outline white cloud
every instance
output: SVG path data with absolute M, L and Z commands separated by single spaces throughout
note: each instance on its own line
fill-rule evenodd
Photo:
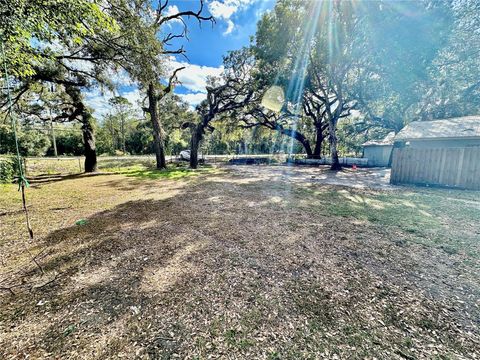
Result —
M 142 102 L 145 96 L 145 95 L 140 92 L 138 88 L 135 88 L 131 90 L 126 92 L 121 92 L 121 96 L 125 97 L 132 105 L 132 107 L 135 113 L 140 118 L 143 114 L 142 106 Z
M 111 69 L 106 72 L 109 79 L 114 85 L 116 90 L 113 92 L 105 88 L 97 87 L 84 91 L 85 99 L 85 103 L 94 110 L 94 116 L 99 120 L 108 114 L 112 109 L 112 107 L 109 103 L 110 99 L 115 96 L 122 96 L 128 99 L 132 104 L 133 109 L 138 116 L 142 115 L 141 107 L 137 102 L 142 98 L 136 85 L 132 90 L 122 91 L 125 87 L 132 87 L 134 84 L 129 75 L 124 69 L 117 71 Z
M 222 35 L 227 35 L 233 32 L 235 25 L 232 18 L 236 12 L 244 10 L 248 8 L 256 0 L 212 0 L 208 5 L 209 11 L 215 18 L 223 20 L 227 23 L 227 28 Z
M 207 90 L 205 88 L 207 84 L 207 78 L 221 75 L 223 71 L 223 66 L 217 67 L 213 67 L 205 66 L 183 62 L 178 61 L 172 58 L 170 61 L 170 66 L 172 70 L 182 67 L 186 68 L 178 72 L 177 76 L 182 86 L 193 92 L 204 92 Z
M 220 76 L 224 70 L 223 66 L 215 67 L 198 65 L 176 60 L 174 57 L 169 58 L 171 73 L 175 68 L 186 67 L 177 74 L 178 79 L 183 87 L 187 89 L 190 93 L 186 94 L 177 94 L 189 104 L 192 109 L 206 98 L 206 87 L 208 77 L 213 77 Z M 124 71 L 116 72 L 112 71 L 109 75 L 113 82 L 117 85 L 117 89 L 120 89 L 119 94 L 129 100 L 132 104 L 138 116 L 142 116 L 141 102 L 144 98 L 144 94 L 136 87 L 127 91 L 120 91 L 126 86 L 132 86 L 131 80 Z M 94 88 L 84 93 L 86 104 L 94 110 L 94 114 L 97 119 L 101 119 L 110 112 L 112 108 L 108 100 L 117 95 L 107 90 L 102 91 L 98 88 Z
M 170 65 L 171 71 L 184 66 L 186 68 L 177 73 L 177 77 L 183 87 L 190 91 L 190 93 L 184 94 L 178 94 L 181 98 L 189 104 L 191 109 L 192 109 L 206 98 L 206 91 L 207 81 L 209 77 L 216 77 L 221 75 L 224 69 L 223 66 L 215 67 L 205 66 L 194 64 L 190 64 L 185 62 L 179 61 L 172 57 L 170 60 Z
M 132 105 L 137 106 L 137 105 L 140 106 L 142 101 L 143 101 L 144 96 L 142 96 L 142 95 L 138 88 L 122 93 L 121 96 L 125 97 Z
M 132 105 L 133 110 L 137 116 L 142 116 L 141 102 L 143 98 L 138 88 L 116 94 L 107 90 L 103 91 L 98 88 L 94 88 L 84 93 L 85 97 L 85 102 L 88 106 L 94 110 L 94 115 L 97 120 L 100 120 L 105 117 L 108 113 L 112 111 L 112 107 L 109 102 L 112 97 L 120 95 L 126 98 Z
M 90 73 L 92 72 L 94 68 L 94 64 L 93 63 L 89 61 L 79 60 L 66 60 L 65 63 L 68 67 L 77 70 L 85 72 Z
M 179 10 L 177 6 L 176 5 L 172 5 L 167 7 L 167 11 L 165 12 L 165 16 L 169 16 L 179 13 Z
M 129 75 L 125 70 L 122 69 L 118 71 L 112 70 L 108 70 L 108 76 L 111 81 L 112 81 L 116 88 L 120 88 L 123 86 L 129 86 L 133 84 L 133 83 Z
M 227 35 L 231 33 L 235 29 L 235 25 L 232 20 L 228 19 L 230 20 L 227 20 L 227 28 L 224 32 L 223 35 Z
M 171 71 L 181 67 L 186 67 L 177 74 L 178 79 L 183 87 L 191 92 L 187 94 L 179 94 L 179 96 L 189 104 L 192 109 L 203 100 L 206 98 L 206 87 L 208 77 L 220 76 L 223 71 L 223 66 L 215 67 L 205 66 L 179 61 L 172 57 L 170 60 L 170 65 Z M 109 113 L 112 108 L 109 103 L 109 99 L 117 95 L 107 90 L 102 91 L 98 87 L 85 92 L 85 103 L 94 110 L 94 114 L 97 119 L 101 119 Z M 119 94 L 129 100 L 138 116 L 142 116 L 141 103 L 144 96 L 136 87 L 127 91 L 120 91 Z M 132 83 L 127 74 L 122 72 L 115 73 L 111 72 L 111 78 L 117 86 L 117 90 Z
M 179 98 L 180 97 L 190 105 L 190 109 L 194 109 L 196 105 L 197 105 L 201 102 L 206 99 L 206 93 L 200 92 L 196 93 L 184 94 L 178 94 Z
M 215 0 L 209 3 L 209 10 L 212 15 L 217 18 L 228 19 L 236 12 L 239 6 L 239 4 L 235 1 L 230 0 L 226 0 L 223 2 L 216 0 Z
M 99 88 L 95 88 L 85 92 L 85 102 L 88 106 L 94 110 L 94 117 L 98 120 L 104 117 L 111 110 L 111 106 L 107 101 L 114 95 L 109 91 L 102 92 Z
M 165 16 L 171 16 L 179 13 L 180 12 L 179 8 L 175 5 L 171 5 L 167 7 L 166 12 L 162 15 Z M 176 22 L 181 23 L 181 21 L 179 18 L 175 18 L 166 23 L 170 25 L 172 24 L 170 23 Z

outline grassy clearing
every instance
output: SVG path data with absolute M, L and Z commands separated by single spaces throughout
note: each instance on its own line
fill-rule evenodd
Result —
M 103 171 L 109 173 L 123 174 L 128 177 L 133 177 L 143 179 L 149 179 L 153 180 L 158 179 L 169 179 L 176 180 L 196 176 L 200 174 L 210 173 L 214 172 L 214 168 L 211 166 L 204 166 L 199 169 L 195 170 L 190 169 L 184 165 L 170 165 L 168 169 L 162 170 L 158 170 L 146 167 L 142 165 L 132 165 L 134 166 L 122 167 L 112 167 L 104 168 Z
M 22 251 L 24 243 L 34 252 L 45 251 L 39 258 L 48 275 L 42 276 L 31 266 L 23 278 L 24 284 L 45 284 L 55 272 L 61 276 L 39 289 L 15 288 L 16 296 L 0 293 L 0 358 L 20 357 L 43 358 L 61 357 L 99 359 L 123 357 L 144 359 L 191 358 L 293 359 L 306 358 L 453 359 L 479 356 L 478 301 L 480 297 L 478 262 L 478 193 L 407 188 L 392 192 L 353 189 L 312 183 L 292 183 L 286 178 L 273 177 L 268 167 L 255 167 L 255 175 L 246 176 L 241 168 L 207 168 L 193 172 L 179 168 L 159 172 L 137 165 L 110 169 L 99 175 L 75 176 L 33 185 L 28 194 L 32 223 L 36 233 L 36 244 L 27 244 L 17 188 L 3 185 L 0 201 L 2 278 L 18 264 L 29 261 Z M 76 225 L 77 219 L 85 219 L 84 225 Z M 445 245 L 454 247 L 455 251 L 446 250 Z
M 328 192 L 311 190 L 306 192 L 312 196 L 313 203 L 308 204 L 312 209 L 326 215 L 336 216 L 363 221 L 377 225 L 387 231 L 391 229 L 401 231 L 406 234 L 409 241 L 414 241 L 424 245 L 438 247 L 449 253 L 460 253 L 480 259 L 480 249 L 479 245 L 480 229 L 480 195 L 476 192 L 466 192 L 438 189 L 434 190 L 416 189 L 416 191 L 409 191 L 381 193 L 356 191 L 343 189 Z
M 27 176 L 34 176 L 46 174 L 50 175 L 53 174 L 75 174 L 83 172 L 83 158 L 68 157 L 70 158 L 62 158 L 58 159 L 54 158 L 27 158 L 25 164 L 26 172 Z
M 331 216 L 357 223 L 359 227 L 363 224 L 368 224 L 374 226 L 386 236 L 393 236 L 397 233 L 401 233 L 402 237 L 395 242 L 401 246 L 407 241 L 437 248 L 442 250 L 449 254 L 461 254 L 467 258 L 480 259 L 480 193 L 472 191 L 451 190 L 445 189 L 406 188 L 401 191 L 387 191 L 361 190 L 352 188 L 331 186 L 319 187 L 308 183 L 304 186 L 284 187 L 279 184 L 273 184 L 269 190 L 271 203 L 275 203 L 284 208 L 297 208 L 307 212 L 313 216 L 318 215 Z M 255 190 L 259 185 L 254 183 L 247 186 L 250 192 Z M 296 226 L 293 221 L 291 225 Z
M 61 157 L 59 158 L 27 158 L 26 165 L 27 174 L 31 176 L 61 174 L 65 175 L 72 174 L 78 174 L 84 171 L 84 157 Z M 132 157 L 128 156 L 120 157 L 102 157 L 97 157 L 98 171 L 115 171 L 117 172 L 121 169 L 135 168 L 144 169 L 150 169 L 155 167 L 155 158 L 152 156 L 138 156 Z
M 186 167 L 172 166 L 165 170 L 159 170 L 148 168 L 141 164 L 125 167 L 118 167 L 105 168 L 101 174 L 74 174 L 63 177 L 43 177 L 32 181 L 31 188 L 27 189 L 27 203 L 31 211 L 32 221 L 37 237 L 41 238 L 58 227 L 73 225 L 77 220 L 85 218 L 96 212 L 111 209 L 126 200 L 133 200 L 143 195 L 146 188 L 151 187 L 154 191 L 159 184 L 154 180 L 162 180 L 167 181 L 166 188 L 156 194 L 158 196 L 168 195 L 167 189 L 182 186 L 190 180 L 210 174 L 222 173 L 219 169 L 208 166 L 204 166 L 196 170 L 191 170 Z M 0 218 L 2 225 L 0 232 L 0 244 L 12 241 L 25 236 L 22 225 L 23 218 L 21 198 L 17 184 L 0 184 L 1 197 L 0 202 Z M 65 216 L 59 218 L 60 213 Z

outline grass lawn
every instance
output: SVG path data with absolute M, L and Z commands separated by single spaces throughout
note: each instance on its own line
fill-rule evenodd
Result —
M 247 176 L 242 167 L 205 168 L 194 172 L 176 167 L 162 173 L 139 166 L 118 169 L 114 166 L 102 168 L 102 174 L 41 178 L 27 192 L 35 242 L 28 243 L 19 194 L 11 184 L 0 187 L 0 288 L 12 287 L 14 296 L 4 289 L 0 293 L 0 358 L 61 358 L 102 359 L 113 358 L 166 359 L 170 358 L 315 359 L 470 359 L 480 358 L 480 194 L 467 191 L 405 187 L 388 190 L 364 190 L 305 181 L 294 183 L 271 173 L 272 166 L 259 166 Z M 27 249 L 36 255 L 46 273 L 42 276 L 29 260 Z

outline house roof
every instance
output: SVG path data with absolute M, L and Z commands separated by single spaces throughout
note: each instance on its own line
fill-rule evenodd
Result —
M 395 132 L 389 132 L 383 140 L 370 140 L 362 144 L 364 146 L 382 146 L 393 145 L 394 140 L 395 136 Z
M 412 122 L 401 130 L 395 137 L 395 141 L 401 141 L 417 139 L 447 139 L 470 138 L 480 138 L 480 115 L 472 116 L 430 121 L 420 121 Z

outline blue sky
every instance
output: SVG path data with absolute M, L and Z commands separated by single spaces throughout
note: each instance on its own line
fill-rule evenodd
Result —
M 186 52 L 188 59 L 182 56 L 171 57 L 170 62 L 173 69 L 182 66 L 187 66 L 178 76 L 182 84 L 176 87 L 175 92 L 179 95 L 193 107 L 205 98 L 205 83 L 207 76 L 218 75 L 222 70 L 222 58 L 228 51 L 237 49 L 249 44 L 251 36 L 255 34 L 257 22 L 265 11 L 272 9 L 276 0 L 205 0 L 204 14 L 213 15 L 216 20 L 215 25 L 204 21 L 200 27 L 198 21 L 192 18 L 186 20 L 188 27 L 188 41 L 183 39 L 172 43 L 171 49 L 176 49 L 182 44 Z M 96 110 L 95 115 L 100 118 L 109 112 L 108 99 L 112 94 L 101 94 L 99 90 L 95 90 L 87 94 L 87 103 Z M 199 0 L 170 0 L 165 13 L 175 13 L 179 11 L 189 10 L 198 11 L 200 4 Z M 141 95 L 135 86 L 127 85 L 127 81 L 124 76 L 119 76 L 119 83 L 125 83 L 120 88 L 120 95 L 124 96 L 135 104 L 140 100 Z M 182 31 L 182 23 L 172 22 L 163 29 L 166 33 Z
M 187 51 L 187 55 L 191 62 L 195 64 L 215 67 L 221 65 L 222 57 L 227 51 L 237 49 L 249 43 L 250 36 L 255 34 L 256 28 L 256 24 L 262 13 L 273 6 L 275 0 L 211 0 L 206 3 L 207 13 L 212 14 L 216 20 L 216 24 L 204 23 L 199 27 L 198 22 L 193 19 L 188 20 L 190 41 L 181 41 Z M 186 10 L 197 10 L 199 5 L 199 0 L 174 0 L 169 2 L 170 6 L 170 11 L 177 9 L 181 11 Z

